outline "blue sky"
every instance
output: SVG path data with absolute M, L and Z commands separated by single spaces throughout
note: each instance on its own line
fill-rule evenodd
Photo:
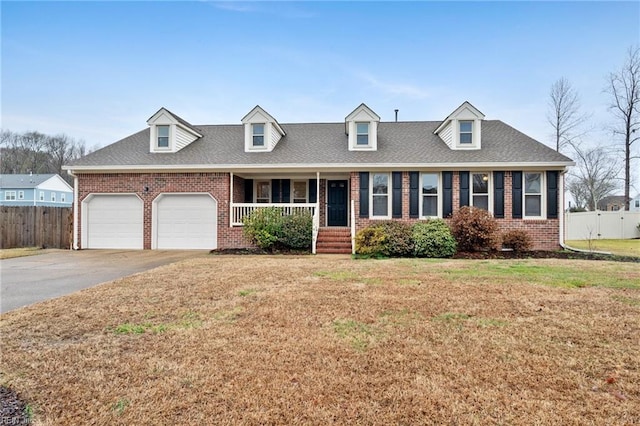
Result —
M 539 140 L 551 145 L 551 129 L 546 120 L 549 86 L 560 77 L 567 77 L 580 94 L 584 111 L 593 114 L 591 124 L 603 129 L 612 121 L 604 88 L 607 74 L 622 67 L 627 48 L 640 42 L 640 2 L 160 2 L 1 2 L 2 26 L 2 128 L 17 131 L 36 130 L 51 134 L 63 133 L 85 140 L 89 147 L 106 145 L 146 127 L 146 120 L 163 105 L 193 124 L 236 123 L 258 103 L 282 123 L 315 121 L 338 122 L 364 101 L 386 121 L 394 120 L 394 109 L 398 107 L 400 120 L 441 120 L 467 99 L 491 119 L 500 119 Z M 594 132 L 590 138 L 593 143 L 611 143 L 609 132 Z

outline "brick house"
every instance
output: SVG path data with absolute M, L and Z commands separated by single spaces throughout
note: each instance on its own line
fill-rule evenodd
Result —
M 564 174 L 573 161 L 500 121 L 484 119 L 484 115 L 467 101 L 442 121 L 385 122 L 363 103 L 338 123 L 303 123 L 281 124 L 258 105 L 235 125 L 193 125 L 162 107 L 147 122 L 148 128 L 92 153 L 64 167 L 75 178 L 74 248 L 185 249 L 243 248 L 249 245 L 242 235 L 242 218 L 261 206 L 278 205 L 288 212 L 308 210 L 314 217 L 314 252 L 351 251 L 351 239 L 356 231 L 378 220 L 401 220 L 409 223 L 435 217 L 446 218 L 462 206 L 471 205 L 489 210 L 498 220 L 502 230 L 525 229 L 533 236 L 535 250 L 556 250 L 562 240 L 562 217 Z

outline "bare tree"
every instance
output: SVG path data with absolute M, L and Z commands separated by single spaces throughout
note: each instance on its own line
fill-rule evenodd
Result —
M 615 161 L 613 161 L 610 154 L 601 147 L 583 149 L 576 145 L 574 147 L 576 166 L 570 171 L 567 185 L 567 189 L 574 199 L 578 207 L 585 207 L 591 211 L 595 210 L 599 201 L 605 197 L 612 194 L 616 189 L 618 185 L 617 181 L 619 169 Z
M 640 139 L 640 134 L 635 134 L 640 128 L 640 47 L 632 47 L 628 49 L 626 61 L 622 68 L 618 71 L 610 74 L 608 78 L 607 90 L 612 98 L 610 109 L 619 122 L 614 130 L 614 134 L 621 135 L 624 139 L 624 186 L 625 210 L 629 210 L 631 178 L 631 161 L 640 157 L 632 155 L 632 145 Z
M 588 116 L 580 112 L 580 101 L 577 93 L 568 80 L 563 77 L 556 81 L 551 87 L 549 95 L 549 111 L 547 115 L 547 119 L 554 131 L 554 136 L 556 147 L 558 152 L 565 147 L 573 144 L 573 139 L 579 136 L 578 131 L 579 127 L 587 120 Z

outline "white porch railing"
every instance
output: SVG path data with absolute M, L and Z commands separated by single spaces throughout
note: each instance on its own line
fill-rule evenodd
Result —
M 231 203 L 231 226 L 243 226 L 243 218 L 250 215 L 254 211 L 260 208 L 271 207 L 277 207 L 282 209 L 284 215 L 291 215 L 305 212 L 309 212 L 314 218 L 314 227 L 315 225 L 315 217 L 317 216 L 316 212 L 318 212 L 318 203 Z M 318 220 L 318 228 L 319 226 L 319 218 Z
M 356 232 L 356 227 L 355 206 L 355 200 L 352 199 L 350 205 L 350 214 L 351 222 L 350 220 L 351 228 L 351 238 L 352 254 L 356 254 L 356 246 L 355 242 Z
M 319 231 L 320 225 L 319 213 L 319 209 L 315 208 L 317 209 L 314 209 L 313 217 L 312 238 L 312 254 L 316 254 L 317 248 L 317 239 Z

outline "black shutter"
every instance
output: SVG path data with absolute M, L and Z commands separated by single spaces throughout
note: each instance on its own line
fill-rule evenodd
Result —
M 244 182 L 244 202 L 247 203 L 253 203 L 253 179 L 245 179 Z
M 558 218 L 558 171 L 547 171 L 546 175 L 547 177 L 547 218 L 552 219 Z
M 512 218 L 522 218 L 522 171 L 513 171 L 512 174 Z
M 420 176 L 419 172 L 409 172 L 410 193 L 409 198 L 409 214 L 410 218 L 418 218 L 419 214 L 420 182 Z
M 443 184 L 443 217 L 449 217 L 453 212 L 453 172 L 449 171 L 442 172 Z
M 281 199 L 283 203 L 290 203 L 291 201 L 290 195 L 291 191 L 291 183 L 290 179 L 282 179 L 281 182 Z
M 494 209 L 493 213 L 495 218 L 504 218 L 504 172 L 500 171 L 496 171 L 493 173 L 494 187 Z
M 308 186 L 309 184 L 309 192 L 308 190 L 309 196 L 309 203 L 316 203 L 317 201 L 317 179 L 309 179 Z
M 467 206 L 469 205 L 470 192 L 469 191 L 469 171 L 460 171 L 459 174 L 460 198 L 460 207 Z
M 280 201 L 280 179 L 272 179 L 271 186 L 271 202 L 274 203 L 279 203 Z
M 359 211 L 359 217 L 364 218 L 369 217 L 369 172 L 360 172 L 359 175 L 360 186 L 359 193 L 359 202 L 360 206 Z
M 402 172 L 392 172 L 392 218 L 402 218 Z

